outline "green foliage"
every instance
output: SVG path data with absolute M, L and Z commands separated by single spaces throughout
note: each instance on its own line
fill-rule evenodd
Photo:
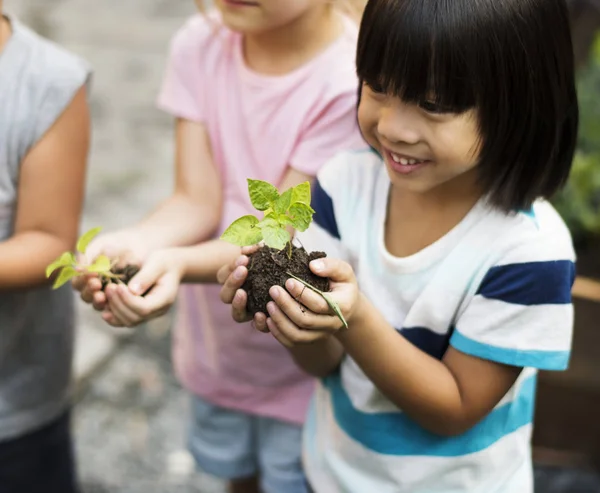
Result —
M 555 206 L 569 227 L 576 241 L 591 237 L 600 235 L 600 97 L 600 35 L 596 40 L 590 61 L 578 74 L 577 86 L 580 111 L 580 123 L 577 150 L 569 180 L 563 191 L 557 195 L 553 202 Z
M 60 270 L 60 271 L 53 284 L 53 288 L 57 289 L 76 277 L 88 273 L 96 273 L 102 276 L 110 278 L 116 277 L 111 271 L 112 266 L 111 261 L 106 255 L 99 255 L 91 265 L 82 265 L 77 262 L 76 255 L 71 252 L 65 252 L 56 260 L 49 265 L 46 270 L 46 277 L 50 277 L 55 271 Z M 94 228 L 81 236 L 77 243 L 77 252 L 84 254 L 89 244 L 98 233 L 100 232 L 101 228 Z
M 309 183 L 305 182 L 280 194 L 274 186 L 264 181 L 248 179 L 248 189 L 251 202 L 256 209 L 263 212 L 265 217 L 261 220 L 251 215 L 243 216 L 232 223 L 221 236 L 222 239 L 239 246 L 250 246 L 264 241 L 267 246 L 281 250 L 292 240 L 286 228 L 289 224 L 299 231 L 305 231 L 312 221 L 314 211 L 310 206 L 311 196 Z

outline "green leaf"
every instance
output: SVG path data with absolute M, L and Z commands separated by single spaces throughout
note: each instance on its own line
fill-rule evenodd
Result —
M 74 265 L 76 261 L 73 253 L 69 252 L 65 252 L 56 260 L 49 265 L 46 270 L 46 277 L 50 277 L 55 270 L 59 268 L 65 267 Z
M 111 268 L 111 260 L 105 255 L 99 255 L 95 260 L 93 264 L 87 268 L 87 271 L 97 273 L 108 273 Z
M 284 226 L 289 225 L 293 225 L 293 220 L 288 216 L 284 214 L 282 214 L 278 217 L 277 221 L 278 221 L 280 225 Z
M 290 188 L 283 193 L 276 201 L 274 207 L 275 212 L 279 214 L 283 214 L 287 212 L 290 207 L 291 203 L 292 203 L 293 189 Z
M 62 286 L 73 278 L 81 274 L 81 273 L 75 270 L 72 266 L 63 267 L 59 275 L 55 281 L 52 289 L 57 289 Z
M 266 225 L 261 228 L 264 241 L 267 246 L 274 248 L 278 250 L 282 250 L 287 244 L 291 239 L 289 232 L 285 229 L 278 225 L 276 226 Z
M 248 179 L 248 189 L 250 198 L 253 206 L 259 211 L 263 211 L 269 208 L 279 197 L 278 191 L 274 186 L 267 182 L 259 180 Z
M 290 214 L 292 218 L 292 224 L 297 231 L 303 232 L 308 228 L 312 221 L 313 215 L 315 212 L 310 206 L 304 203 L 294 203 L 290 208 Z
M 83 254 L 86 250 L 89 244 L 96 235 L 101 231 L 102 227 L 98 227 L 92 229 L 88 231 L 80 237 L 77 243 L 77 251 Z
M 238 246 L 250 246 L 259 243 L 263 238 L 263 234 L 260 228 L 258 227 L 259 221 L 255 216 L 249 215 L 240 218 L 233 222 L 224 232 L 221 236 L 223 240 Z
M 307 180 L 306 182 L 300 184 L 293 188 L 292 197 L 292 204 L 299 203 L 297 202 L 303 203 L 307 205 L 311 205 L 311 188 L 310 184 Z

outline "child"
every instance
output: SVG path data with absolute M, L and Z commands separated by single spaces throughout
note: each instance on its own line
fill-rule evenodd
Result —
M 301 428 L 315 381 L 296 366 L 283 347 L 249 328 L 241 330 L 231 319 L 228 309 L 220 302 L 216 274 L 219 267 L 237 257 L 240 249 L 216 240 L 232 220 L 253 210 L 247 195 L 246 177 L 266 180 L 285 188 L 312 178 L 321 165 L 339 150 L 366 147 L 358 128 L 355 115 L 358 82 L 353 68 L 358 27 L 324 0 L 265 0 L 253 2 L 216 1 L 217 11 L 192 17 L 174 38 L 159 105 L 177 119 L 176 192 L 142 224 L 101 238 L 90 246 L 90 258 L 103 251 L 121 258 L 143 259 L 141 272 L 128 285 L 138 294 L 155 285 L 146 297 L 134 296 L 124 287 L 107 290 L 108 306 L 97 279 L 74 283 L 86 301 L 93 302 L 110 324 L 131 326 L 164 312 L 175 299 L 181 280 L 216 283 L 208 286 L 184 286 L 179 299 L 174 344 L 175 367 L 182 384 L 195 395 L 189 445 L 201 469 L 232 481 L 233 491 L 257 491 L 257 475 L 262 493 L 306 492 L 300 457 Z M 171 248 L 199 244 L 191 248 Z
M 573 317 L 570 292 L 574 276 L 574 254 L 568 229 L 546 200 L 565 183 L 570 169 L 578 123 L 571 42 L 565 0 L 369 0 L 361 26 L 356 63 L 362 89 L 358 115 L 360 129 L 374 151 L 340 155 L 320 170 L 312 192 L 315 223 L 299 238 L 308 250 L 328 250 L 330 257 L 312 262 L 312 271 L 331 280 L 332 293 L 349 325 L 346 331 L 321 297 L 290 279 L 284 289 L 272 287 L 267 317 L 256 315 L 255 324 L 290 349 L 301 368 L 321 379 L 305 428 L 304 457 L 308 479 L 316 493 L 459 493 L 532 493 L 531 433 L 537 369 L 564 370 L 568 363 Z M 220 277 L 234 271 L 224 284 L 222 298 L 232 304 L 235 320 L 245 320 L 245 293 L 239 289 L 246 275 L 247 256 L 222 270 Z
M 82 205 L 90 127 L 86 88 L 89 72 L 87 64 L 50 42 L 39 37 L 14 18 L 1 17 L 0 24 L 0 258 L 0 490 L 4 493 L 76 492 L 75 471 L 69 423 L 69 389 L 74 336 L 72 293 L 68 288 L 52 290 L 45 276 L 45 267 L 63 252 L 74 248 Z

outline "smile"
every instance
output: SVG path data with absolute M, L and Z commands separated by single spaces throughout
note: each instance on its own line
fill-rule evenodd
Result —
M 410 174 L 429 164 L 431 161 L 413 156 L 410 156 L 392 152 L 392 151 L 385 149 L 385 154 L 386 160 L 391 168 L 398 173 L 403 174 Z
M 392 159 L 395 163 L 398 163 L 405 166 L 421 164 L 427 161 L 414 158 L 407 157 L 391 152 L 389 152 L 390 155 Z

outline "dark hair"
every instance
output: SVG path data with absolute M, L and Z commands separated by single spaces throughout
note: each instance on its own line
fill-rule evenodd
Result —
M 477 110 L 481 144 L 479 160 L 480 178 L 493 203 L 505 210 L 526 209 L 539 197 L 549 198 L 565 184 L 569 174 L 576 143 L 579 116 L 575 83 L 573 55 L 567 7 L 564 0 L 369 0 L 361 24 L 357 55 L 357 71 L 361 83 L 373 84 L 407 102 L 420 103 L 434 99 L 436 104 L 458 113 L 473 108 Z

